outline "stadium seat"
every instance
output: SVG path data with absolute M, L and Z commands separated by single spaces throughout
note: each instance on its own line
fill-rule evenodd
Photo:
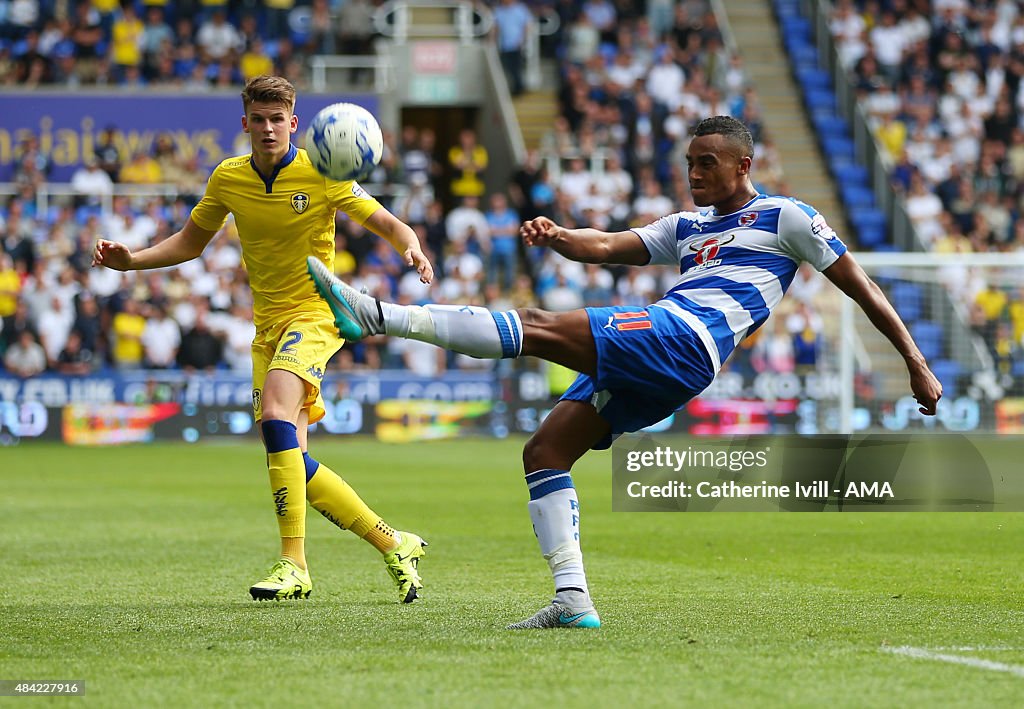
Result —
M 962 369 L 960 365 L 956 360 L 946 359 L 938 359 L 930 363 L 930 367 L 933 373 L 943 386 L 943 396 L 951 398 L 957 396 L 957 387 L 958 377 L 962 374 Z
M 819 139 L 823 139 L 827 136 L 849 137 L 850 133 L 850 127 L 848 122 L 843 118 L 836 115 L 832 112 L 819 109 L 814 109 L 811 115 L 812 124 L 819 136 Z
M 854 162 L 841 162 L 832 166 L 832 173 L 837 182 L 844 184 L 868 185 L 869 171 L 865 167 Z
M 804 91 L 804 97 L 805 103 L 810 110 L 821 109 L 829 110 L 835 112 L 837 109 L 837 101 L 834 92 L 830 89 L 809 89 Z
M 809 36 L 802 34 L 794 34 L 792 35 L 783 35 L 782 41 L 786 52 L 791 58 L 810 47 L 815 47 Z M 817 63 L 813 63 L 812 68 L 817 68 Z
M 870 226 L 862 226 L 857 227 L 857 236 L 859 248 L 877 251 L 879 247 L 885 244 L 887 237 L 887 233 L 884 227 Z
M 877 209 L 873 208 L 861 208 L 850 211 L 850 218 L 858 227 L 866 225 L 886 229 L 887 221 L 884 213 Z
M 859 247 L 879 251 L 886 251 L 891 244 L 886 243 L 888 239 L 888 230 L 885 215 L 879 210 L 873 207 L 861 207 L 854 209 L 850 209 L 848 213 L 851 224 L 858 239 Z
M 808 20 L 800 16 L 787 15 L 779 18 L 780 30 L 784 41 L 791 38 L 802 38 L 809 41 L 811 34 L 811 25 Z
M 814 90 L 827 90 L 832 91 L 833 88 L 831 75 L 827 71 L 820 69 L 803 69 L 796 73 L 797 79 L 805 93 Z
M 790 18 L 801 16 L 799 4 L 798 0 L 775 0 L 772 4 L 777 17 L 781 18 L 786 17 Z
M 855 151 L 855 146 L 851 138 L 840 136 L 825 136 L 822 141 L 822 147 L 827 159 L 838 158 L 844 158 L 850 161 L 854 161 Z
M 873 190 L 865 185 L 851 184 L 839 184 L 839 191 L 843 201 L 849 209 L 875 207 L 875 196 Z
M 922 287 L 914 283 L 903 281 L 894 284 L 891 290 L 890 297 L 895 309 L 905 323 L 909 323 L 919 320 L 922 314 L 924 296 Z
M 943 329 L 940 324 L 930 321 L 919 321 L 912 324 L 910 328 L 912 336 L 926 359 L 931 360 L 937 360 L 943 353 Z
M 820 67 L 819 60 L 819 56 L 817 48 L 811 44 L 807 43 L 794 43 L 790 48 L 790 57 L 794 65 L 807 65 L 814 69 Z

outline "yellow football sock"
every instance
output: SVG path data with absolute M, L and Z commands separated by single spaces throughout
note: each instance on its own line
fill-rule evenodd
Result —
M 305 537 L 305 528 L 306 507 L 303 494 L 305 474 L 304 463 L 301 450 L 298 447 L 268 454 L 268 465 L 271 488 L 281 537 Z M 295 560 L 304 563 L 304 558 Z
M 372 511 L 353 489 L 339 475 L 320 463 L 306 483 L 306 495 L 311 505 L 327 519 L 342 529 L 346 529 L 365 540 L 382 553 L 390 551 L 396 547 L 395 531 Z

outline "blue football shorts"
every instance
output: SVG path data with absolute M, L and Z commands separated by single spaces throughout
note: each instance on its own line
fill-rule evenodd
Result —
M 611 426 L 611 435 L 595 445 L 595 449 L 609 448 L 614 437 L 622 433 L 636 431 L 663 420 L 709 386 L 714 377 L 713 364 L 702 341 L 686 323 L 663 308 L 655 306 L 642 307 L 616 307 L 586 308 L 597 351 L 597 377 L 580 374 L 560 399 L 589 402 Z

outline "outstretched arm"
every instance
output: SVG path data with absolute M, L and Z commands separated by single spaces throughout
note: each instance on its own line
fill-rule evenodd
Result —
M 423 252 L 417 236 L 411 227 L 400 220 L 385 208 L 380 208 L 373 213 L 364 224 L 367 229 L 389 242 L 396 252 L 402 255 L 407 266 L 416 268 L 422 282 L 426 284 L 432 283 L 433 275 L 433 268 L 429 260 Z
M 528 246 L 548 247 L 571 260 L 586 263 L 635 265 L 646 265 L 650 259 L 650 254 L 640 237 L 633 231 L 610 233 L 591 228 L 565 229 L 546 217 L 538 217 L 523 223 L 520 233 Z
M 119 271 L 152 269 L 176 265 L 195 258 L 199 256 L 217 232 L 199 228 L 190 217 L 182 229 L 158 244 L 133 253 L 127 246 L 121 243 L 101 239 L 97 241 L 93 253 L 92 266 L 104 266 Z
M 878 330 L 886 336 L 905 360 L 910 377 L 911 388 L 923 414 L 935 415 L 937 403 L 942 393 L 942 386 L 929 368 L 926 361 L 909 332 L 880 288 L 867 275 L 850 253 L 845 253 L 823 272 L 835 285 L 858 304 Z

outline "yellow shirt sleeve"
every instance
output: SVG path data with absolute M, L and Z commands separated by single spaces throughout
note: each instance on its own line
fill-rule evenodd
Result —
M 219 199 L 220 176 L 220 166 L 211 174 L 203 197 L 191 212 L 191 218 L 194 223 L 201 228 L 210 231 L 219 231 L 227 219 L 228 209 Z
M 327 194 L 331 204 L 337 209 L 342 211 L 351 219 L 361 225 L 365 224 L 368 218 L 382 206 L 376 199 L 371 196 L 355 181 L 343 181 L 339 182 L 327 181 Z

